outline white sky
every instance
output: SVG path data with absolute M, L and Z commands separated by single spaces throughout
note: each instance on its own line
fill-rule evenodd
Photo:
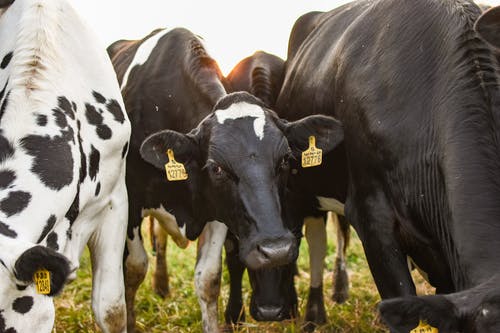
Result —
M 314 10 L 327 11 L 351 0 L 71 0 L 74 6 L 80 14 L 95 30 L 106 46 L 118 39 L 140 39 L 156 28 L 164 28 L 185 27 L 204 38 L 210 55 L 218 62 L 224 74 L 228 73 L 239 61 L 260 49 L 285 58 L 287 49 L 289 33 L 296 19 L 301 15 Z M 500 0 L 480 0 L 479 2 L 500 5 Z

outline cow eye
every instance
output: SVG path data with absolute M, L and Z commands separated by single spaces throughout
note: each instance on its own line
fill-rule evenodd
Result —
M 211 170 L 214 175 L 218 176 L 222 175 L 223 171 L 224 172 L 221 166 L 219 165 L 212 165 Z

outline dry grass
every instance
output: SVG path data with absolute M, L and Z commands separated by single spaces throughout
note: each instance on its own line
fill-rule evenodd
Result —
M 137 325 L 142 331 L 155 333 L 164 332 L 172 333 L 201 332 L 200 311 L 194 290 L 193 275 L 196 247 L 194 243 L 184 250 L 178 249 L 171 240 L 168 245 L 168 264 L 170 276 L 170 294 L 166 299 L 162 299 L 154 294 L 151 287 L 151 268 L 138 293 L 136 305 Z M 354 231 L 348 255 L 348 263 L 350 282 L 350 298 L 345 304 L 337 305 L 331 300 L 332 288 L 332 276 L 335 249 L 333 228 L 329 223 L 328 230 L 328 251 L 324 276 L 325 296 L 328 323 L 317 330 L 317 332 L 366 332 L 375 333 L 387 331 L 380 323 L 376 313 L 376 305 L 380 299 L 368 268 L 361 244 Z M 90 264 L 88 253 L 81 258 L 81 268 L 78 273 L 78 279 L 66 287 L 62 295 L 56 299 L 56 322 L 53 333 L 72 332 L 100 332 L 93 319 L 90 302 L 91 289 Z M 248 314 L 249 294 L 248 277 L 244 275 L 244 300 L 247 310 L 247 323 L 235 331 L 240 333 L 269 332 L 286 332 L 291 333 L 300 331 L 300 318 L 297 322 L 269 323 L 257 323 Z M 300 314 L 304 313 L 309 282 L 307 245 L 302 241 L 299 260 L 299 275 L 296 279 L 296 285 L 299 297 Z M 223 311 L 229 294 L 227 269 L 224 269 L 221 296 L 219 300 L 219 323 L 223 324 Z M 417 288 L 420 294 L 428 294 L 434 292 L 416 272 L 414 276 L 417 282 Z M 151 250 L 147 241 L 146 247 L 151 259 Z M 143 230 L 143 236 L 149 235 Z

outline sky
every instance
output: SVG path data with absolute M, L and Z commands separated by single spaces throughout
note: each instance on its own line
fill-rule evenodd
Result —
M 310 11 L 328 11 L 351 0 L 139 0 L 70 0 L 82 17 L 96 32 L 106 46 L 119 39 L 140 39 L 156 28 L 165 28 L 184 27 L 203 38 L 209 53 L 219 64 L 223 73 L 227 74 L 242 59 L 253 54 L 258 49 L 286 58 L 288 39 L 292 26 L 297 18 Z M 500 0 L 481 0 L 480 2 L 500 6 Z

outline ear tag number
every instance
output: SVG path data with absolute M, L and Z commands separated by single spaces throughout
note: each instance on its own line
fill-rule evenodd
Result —
M 309 140 L 309 148 L 306 150 L 302 152 L 302 166 L 303 168 L 312 167 L 318 166 L 322 164 L 322 149 L 317 148 L 316 146 L 315 137 L 310 135 Z
M 40 269 L 34 273 L 34 277 L 33 278 L 36 285 L 36 291 L 38 294 L 42 294 L 44 295 L 49 294 L 51 289 L 50 282 L 50 273 L 49 271 L 44 269 Z
M 165 166 L 166 174 L 168 181 L 180 181 L 188 179 L 188 175 L 183 164 L 176 161 L 175 160 L 174 153 L 172 149 L 168 149 L 167 153 L 169 161 Z
M 420 320 L 419 325 L 414 329 L 409 332 L 411 333 L 438 333 L 438 329 L 431 326 L 424 321 Z

